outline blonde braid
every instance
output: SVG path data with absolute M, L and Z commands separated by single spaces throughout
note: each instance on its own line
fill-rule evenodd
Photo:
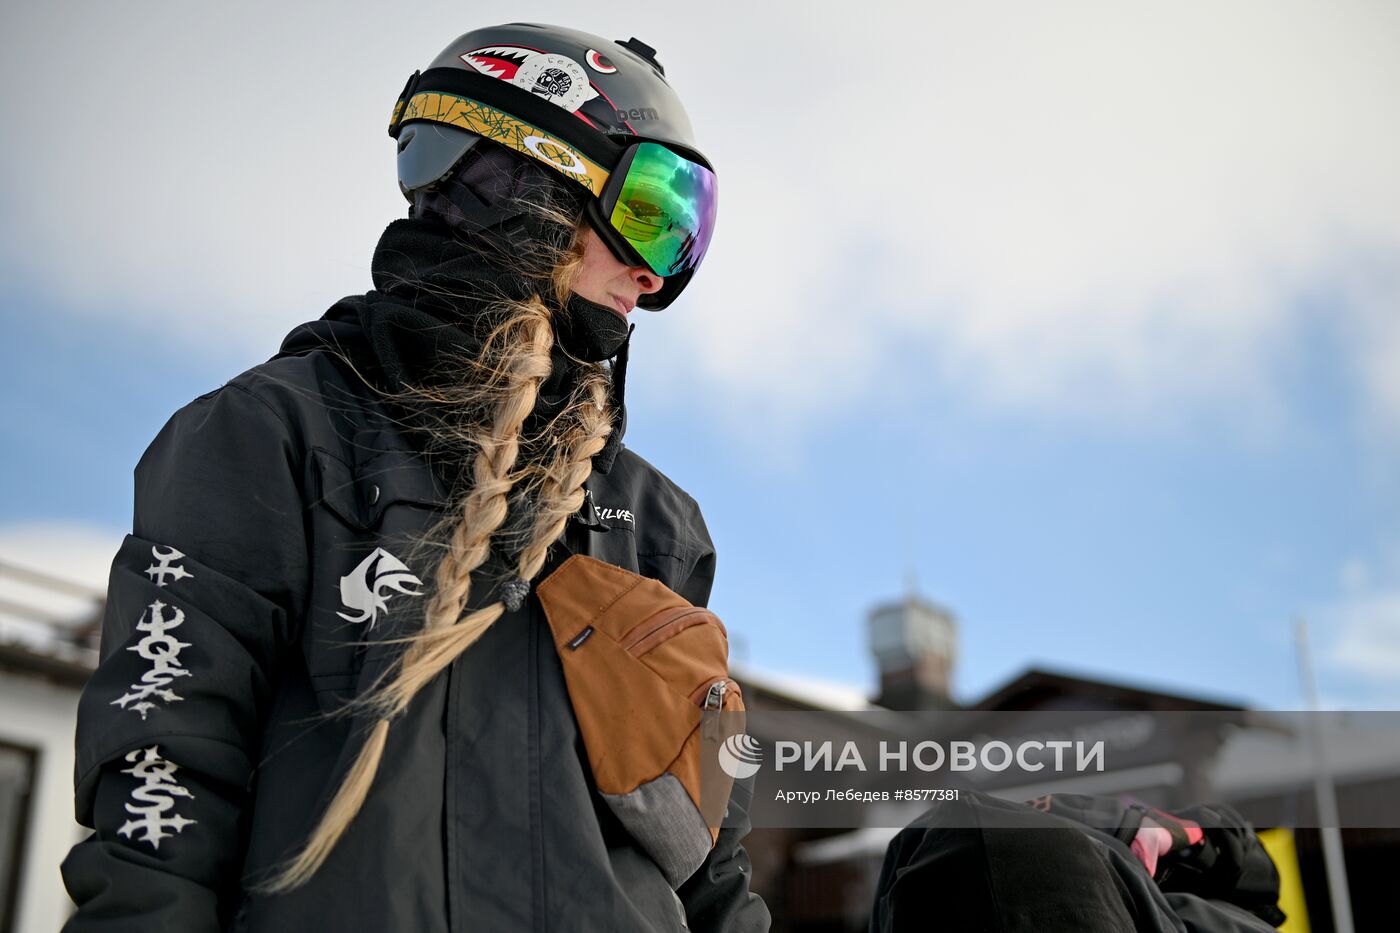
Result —
M 559 539 L 569 518 L 578 512 L 584 501 L 583 485 L 591 474 L 593 457 L 601 451 L 613 429 L 613 413 L 607 408 L 609 375 L 600 365 L 592 364 L 585 367 L 563 419 L 565 427 L 557 445 L 557 454 L 539 470 L 535 489 L 536 513 L 529 541 L 521 551 L 517 563 L 517 576 L 524 581 L 533 580 L 543 567 L 552 544 Z M 587 222 L 582 220 L 578 225 L 571 249 L 557 266 L 554 275 L 556 298 L 563 303 L 570 294 L 583 262 L 582 244 Z
M 421 689 L 467 648 L 506 611 L 500 602 L 460 617 L 469 596 L 472 574 L 488 558 L 491 537 L 505 521 L 523 424 L 535 406 L 540 384 L 550 375 L 553 334 L 547 309 L 538 299 L 520 303 L 514 316 L 495 330 L 482 354 L 499 344 L 500 362 L 480 393 L 499 396 L 491 425 L 477 437 L 471 489 L 460 504 L 459 517 L 435 574 L 436 588 L 426 609 L 424 628 L 411 638 L 392 679 L 372 693 L 364 702 L 379 715 L 354 763 L 303 850 L 263 889 L 271 893 L 289 890 L 306 882 L 317 871 L 362 807 L 382 759 L 391 719 L 404 711 Z
M 436 569 L 436 591 L 426 610 L 426 629 L 434 630 L 457 622 L 469 594 L 470 574 L 488 558 L 490 536 L 502 525 L 508 513 L 508 496 L 514 484 L 513 469 L 520 450 L 520 429 L 536 404 L 539 384 L 550 374 L 553 336 L 547 312 L 539 302 L 526 306 L 529 310 L 507 325 L 523 323 L 520 348 L 512 361 L 510 385 L 498 407 L 492 429 L 476 442 L 477 450 L 473 463 L 473 486 L 461 504 L 461 519 L 452 532 L 449 548 Z
M 537 495 L 538 503 L 530 540 L 520 553 L 516 571 L 522 580 L 531 580 L 542 569 L 552 543 L 558 539 L 570 517 L 577 513 L 584 500 L 583 485 L 591 473 L 593 457 L 602 450 L 614 425 L 606 407 L 607 376 L 596 370 L 584 377 L 577 392 L 575 405 L 570 409 L 571 423 L 558 446 L 559 455 L 543 469 Z
M 491 398 L 496 401 L 490 425 L 470 433 L 474 449 L 471 489 L 462 500 L 445 552 L 436 569 L 434 593 L 426 608 L 423 628 L 412 635 L 391 679 L 360 702 L 378 715 L 352 767 L 302 851 L 261 889 L 271 894 L 302 886 L 322 865 L 362 807 L 381 762 L 391 720 L 405 711 L 417 694 L 489 629 L 507 610 L 500 600 L 464 616 L 474 572 L 488 560 L 492 538 L 507 520 L 510 494 L 520 484 L 534 495 L 537 503 L 529 539 L 517 559 L 517 575 L 527 583 L 539 573 L 568 521 L 584 502 L 583 484 L 591 473 L 592 459 L 604 446 L 613 424 L 606 402 L 608 377 L 600 365 L 586 366 L 566 412 L 543 429 L 553 442 L 526 446 L 527 452 L 554 453 L 545 463 L 527 463 L 516 469 L 522 449 L 521 429 L 537 402 L 539 387 L 551 372 L 550 351 L 555 340 L 548 310 L 538 298 L 512 304 L 513 315 L 493 332 L 471 369 L 488 374 L 455 397 L 431 396 L 436 402 L 449 402 L 468 410 Z M 573 242 L 555 267 L 553 282 L 560 305 L 566 300 L 582 262 L 582 223 Z

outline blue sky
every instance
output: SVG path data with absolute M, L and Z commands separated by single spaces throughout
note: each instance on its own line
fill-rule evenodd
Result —
M 767 19 L 737 35 L 719 20 L 681 29 L 656 10 L 637 23 L 604 4 L 597 29 L 657 44 L 720 173 L 724 204 L 714 251 L 683 303 L 639 322 L 629 383 L 629 442 L 699 499 L 721 552 L 714 602 L 752 666 L 871 687 L 874 677 L 862 623 L 870 604 L 902 594 L 908 577 L 960 619 L 959 696 L 972 700 L 1031 664 L 1284 708 L 1299 704 L 1290 625 L 1300 613 L 1312 622 L 1323 696 L 1334 706 L 1392 706 L 1400 701 L 1400 195 L 1395 11 L 1372 3 L 1271 5 L 1271 17 L 1156 12 L 1149 23 L 1085 2 L 1082 32 L 1031 5 L 1001 16 L 936 5 L 876 7 L 869 22 L 849 25 L 820 5 L 775 48 Z M 10 452 L 0 471 L 0 557 L 93 577 L 129 521 L 131 466 L 172 410 L 274 352 L 280 334 L 366 282 L 376 232 L 400 210 L 381 121 L 401 81 L 459 30 L 424 38 L 420 27 L 296 18 L 277 36 L 261 36 L 257 6 L 210 23 L 158 16 L 132 23 L 97 5 L 59 4 L 56 11 L 22 11 L 2 50 L 5 71 L 35 64 L 60 21 L 70 48 L 87 48 L 54 91 L 84 90 L 89 120 L 29 119 L 32 145 L 5 154 L 4 204 L 0 424 Z M 185 76 L 152 131 L 134 129 L 162 69 Z M 471 10 L 474 19 L 570 20 L 568 11 L 541 3 L 537 12 Z M 893 47 L 880 36 L 912 16 L 921 40 Z M 748 107 L 740 91 L 757 85 L 783 106 Z M 280 93 L 291 59 L 305 95 Z M 3 113 L 16 126 L 26 101 L 6 96 Z M 334 98 L 318 81 L 344 59 Z M 715 62 L 720 43 L 744 68 Z M 783 5 L 754 16 L 782 21 Z
M 959 692 L 971 700 L 1031 663 L 1282 707 L 1298 702 L 1289 624 L 1296 614 L 1336 606 L 1348 599 L 1346 568 L 1358 561 L 1383 562 L 1400 518 L 1395 486 L 1370 467 L 1381 457 L 1354 428 L 1354 392 L 1343 361 L 1318 338 L 1285 369 L 1283 387 L 1297 402 L 1286 425 L 1262 439 L 1228 429 L 1243 413 L 1216 410 L 1162 436 L 1151 430 L 1048 425 L 1033 418 L 973 411 L 953 393 L 925 392 L 882 410 L 854 407 L 803 440 L 790 462 L 768 460 L 706 413 L 703 399 L 656 401 L 651 390 L 657 375 L 647 336 L 668 325 L 664 316 L 643 320 L 630 383 L 632 445 L 692 491 L 704 508 L 722 558 L 714 604 L 736 632 L 736 653 L 759 667 L 867 686 L 874 680 L 861 620 L 872 602 L 901 595 L 912 570 L 922 593 L 950 607 L 960 620 Z M 21 438 L 6 462 L 0 514 L 5 524 L 85 522 L 119 536 L 130 518 L 130 468 L 171 410 L 258 359 L 220 351 L 217 339 L 200 349 L 114 321 L 93 322 L 22 295 L 6 297 L 3 311 L 14 327 L 0 360 L 14 387 L 0 408 L 5 436 Z M 1334 663 L 1324 671 L 1324 691 L 1337 702 L 1366 705 L 1388 695 L 1384 677 L 1358 683 L 1355 672 Z M 1325 612 L 1313 637 L 1332 645 L 1341 634 Z

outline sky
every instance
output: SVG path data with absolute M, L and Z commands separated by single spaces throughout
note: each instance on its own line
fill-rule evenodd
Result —
M 99 585 L 130 518 L 132 466 L 173 410 L 272 355 L 283 333 L 368 284 L 368 262 L 382 226 L 404 213 L 384 125 L 402 82 L 459 34 L 496 21 L 554 22 L 655 45 L 721 181 L 720 223 L 704 268 L 673 308 L 639 317 L 628 383 L 628 443 L 697 497 L 720 553 L 713 605 L 749 667 L 872 689 L 876 678 L 864 628 L 868 609 L 914 588 L 958 618 L 957 696 L 971 702 L 1031 666 L 1279 709 L 1301 705 L 1292 623 L 1308 620 L 1324 705 L 1400 709 L 1400 172 L 1400 8 L 1388 2 L 1237 2 L 1207 5 L 868 3 L 853 20 L 848 3 L 678 4 L 420 3 L 409 17 L 371 3 L 193 5 L 151 1 L 137 4 L 55 2 L 8 9 L 0 41 L 0 114 L 12 130 L 0 178 L 0 437 L 0 558 Z

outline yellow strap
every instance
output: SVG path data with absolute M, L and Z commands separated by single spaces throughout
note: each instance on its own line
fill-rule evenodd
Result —
M 444 92 L 426 91 L 414 94 L 405 107 L 402 100 L 396 105 L 392 125 L 400 120 L 420 119 L 457 127 L 477 134 L 537 160 L 584 187 L 596 197 L 600 194 L 610 174 L 608 170 L 556 137 L 541 129 L 490 106 L 471 99 Z

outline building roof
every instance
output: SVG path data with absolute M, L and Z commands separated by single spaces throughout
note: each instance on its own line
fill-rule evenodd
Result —
M 63 657 L 51 652 L 35 651 L 23 645 L 8 643 L 0 643 L 0 671 L 40 677 L 67 686 L 82 688 L 95 668 L 96 652 L 91 652 L 91 657 Z
M 1233 732 L 1211 764 L 1209 779 L 1212 787 L 1229 799 L 1311 785 L 1318 773 L 1308 716 L 1320 716 L 1317 739 L 1321 743 L 1327 770 L 1337 783 L 1348 783 L 1400 775 L 1400 714 L 1389 711 L 1358 711 L 1341 713 L 1272 712 L 1255 716 L 1255 727 Z
M 746 691 L 759 690 L 796 705 L 814 710 L 839 711 L 863 711 L 884 709 L 869 700 L 865 690 L 850 684 L 803 675 L 758 669 L 733 661 L 730 666 L 731 673 Z
M 43 677 L 66 685 L 81 687 L 97 664 L 97 640 L 105 594 L 102 590 L 6 561 L 0 561 L 0 671 Z
M 1054 704 L 1055 708 L 1067 710 L 1136 709 L 1152 711 L 1185 710 L 1220 710 L 1241 711 L 1248 708 L 1237 699 L 1213 697 L 1191 696 L 1154 689 L 1144 685 L 1137 685 L 1036 668 L 1029 668 L 966 709 L 985 711 L 1034 708 Z

